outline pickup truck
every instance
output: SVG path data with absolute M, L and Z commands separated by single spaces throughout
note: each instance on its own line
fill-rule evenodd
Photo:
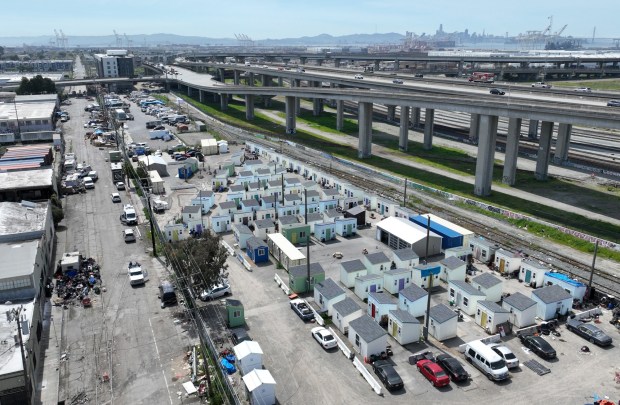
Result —
M 314 313 L 307 302 L 301 298 L 297 298 L 290 301 L 291 308 L 295 311 L 300 318 L 305 321 L 308 321 L 314 318 Z
M 145 274 L 142 269 L 140 264 L 138 262 L 132 263 L 134 262 L 129 262 L 128 269 L 128 273 L 131 286 L 137 285 L 141 285 L 145 283 L 146 279 Z
M 544 88 L 549 89 L 552 87 L 551 85 L 544 82 L 536 82 L 531 85 L 531 87 L 536 88 Z

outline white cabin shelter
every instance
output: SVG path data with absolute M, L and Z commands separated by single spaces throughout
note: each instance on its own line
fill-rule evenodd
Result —
M 419 264 L 419 258 L 417 254 L 411 249 L 405 248 L 394 250 L 392 252 L 392 267 L 397 268 L 408 268 L 410 269 Z
M 332 321 L 337 328 L 345 335 L 348 335 L 349 323 L 350 321 L 358 318 L 364 314 L 363 310 L 353 298 L 346 297 L 345 299 L 338 302 L 333 305 Z
M 467 263 L 455 256 L 449 256 L 451 257 L 446 257 L 439 262 L 441 266 L 440 279 L 446 282 L 453 280 L 457 280 L 464 281 L 466 276 L 466 271 Z
M 541 319 L 545 321 L 556 318 L 556 317 L 565 315 L 572 309 L 573 299 L 569 292 L 568 292 L 558 285 L 552 285 L 533 290 L 531 293 L 531 297 L 537 304 L 537 316 Z
M 222 233 L 227 232 L 231 230 L 231 222 L 230 215 L 213 215 L 210 219 L 210 226 L 212 230 L 216 233 Z
M 386 349 L 387 341 L 387 334 L 385 330 L 368 315 L 362 315 L 362 316 L 349 322 L 349 330 L 348 337 L 349 341 L 357 352 L 365 359 L 366 359 L 372 355 L 378 355 Z
M 209 190 L 204 191 L 200 191 L 191 201 L 191 205 L 195 205 L 202 206 L 202 213 L 207 214 L 211 208 L 215 203 L 214 193 Z
M 201 206 L 188 205 L 183 207 L 181 212 L 182 216 L 183 223 L 187 225 L 188 230 L 192 230 L 194 231 L 198 229 L 202 232 L 202 228 L 204 224 L 202 217 Z
M 486 296 L 482 292 L 475 288 L 470 284 L 464 281 L 454 280 L 449 282 L 448 283 L 448 298 L 449 302 L 458 308 L 467 315 L 472 316 L 475 314 L 478 301 L 486 299 Z
M 487 264 L 491 262 L 497 249 L 499 249 L 499 245 L 493 242 L 488 240 L 481 237 L 474 238 L 470 238 L 469 246 L 470 246 L 473 257 L 483 263 Z
M 221 215 L 223 215 L 228 214 L 231 219 L 233 214 L 238 212 L 237 205 L 238 204 L 234 201 L 223 201 L 218 204 L 217 213 Z
M 367 314 L 377 322 L 382 325 L 387 325 L 388 321 L 388 311 L 397 309 L 398 305 L 398 301 L 391 295 L 384 292 L 368 292 Z
M 333 316 L 333 305 L 338 302 L 344 300 L 346 297 L 346 293 L 335 281 L 330 278 L 328 278 L 314 285 L 314 297 L 315 303 L 319 305 L 320 311 L 318 312 L 327 312 L 328 316 Z
M 546 272 L 544 278 L 544 286 L 554 285 L 558 285 L 568 292 L 572 297 L 575 300 L 582 302 L 584 298 L 587 291 L 587 286 L 583 283 L 577 280 L 572 279 L 566 275 L 561 273 L 553 272 Z
M 276 233 L 274 220 L 269 219 L 263 219 L 259 220 L 254 220 L 254 230 L 253 232 L 256 237 L 263 240 L 266 240 L 268 234 Z
M 382 276 L 383 272 L 390 269 L 391 265 L 391 261 L 387 255 L 381 251 L 374 252 L 362 256 L 361 260 L 365 265 L 367 269 L 369 274 L 378 274 Z
M 234 235 L 237 242 L 241 249 L 245 249 L 247 244 L 247 240 L 254 236 L 254 235 L 248 226 L 243 224 L 233 224 L 232 226 Z
M 233 349 L 236 359 L 236 364 L 243 375 L 247 374 L 254 369 L 262 369 L 263 365 L 262 359 L 263 355 L 263 352 L 258 342 L 250 340 L 246 340 L 233 347 Z
M 469 244 L 465 246 L 463 246 L 450 248 L 444 250 L 445 258 L 449 257 L 454 256 L 467 263 L 472 254 Z
M 255 220 L 263 220 L 267 219 L 271 220 L 275 220 L 275 209 L 271 208 L 272 209 L 267 209 L 260 207 L 259 209 L 254 212 L 254 216 Z
M 164 233 L 165 237 L 168 242 L 175 242 L 187 239 L 191 236 L 188 229 L 182 224 L 169 223 L 164 226 Z
M 480 325 L 488 334 L 495 334 L 499 332 L 498 327 L 503 324 L 509 321 L 510 316 L 510 312 L 493 301 L 481 300 L 477 304 L 475 319 L 476 324 Z
M 409 218 L 413 218 L 418 216 L 419 214 L 409 208 L 401 206 L 396 206 L 395 208 L 394 206 L 394 211 L 392 216 L 409 220 Z
M 376 239 L 386 244 L 391 248 L 395 250 L 405 248 L 411 249 L 420 257 L 425 256 L 426 252 L 427 231 L 422 229 L 421 227 L 403 218 L 389 217 L 377 223 Z M 441 253 L 442 237 L 432 232 L 429 235 L 428 251 L 429 257 Z
M 397 268 L 395 269 L 388 270 L 383 273 L 384 277 L 384 289 L 388 292 L 392 294 L 397 294 L 403 289 L 408 286 L 412 283 L 412 270 L 407 268 Z
M 387 327 L 388 333 L 402 345 L 417 342 L 420 340 L 422 330 L 420 323 L 417 318 L 410 314 L 409 312 L 401 310 L 390 310 L 388 316 L 388 325 Z
M 471 279 L 471 285 L 476 289 L 485 294 L 486 300 L 494 302 L 498 302 L 501 301 L 503 284 L 502 280 L 496 277 L 490 273 L 485 272 Z
M 360 276 L 355 279 L 355 283 L 354 292 L 360 299 L 365 300 L 368 298 L 368 292 L 383 292 L 383 275 L 371 274 L 366 275 Z
M 340 263 L 340 281 L 345 287 L 350 288 L 355 287 L 355 281 L 357 277 L 363 276 L 367 275 L 367 271 L 366 267 L 362 261 L 358 259 L 348 261 L 344 261 Z
M 242 377 L 243 380 L 249 395 L 251 405 L 276 405 L 276 392 L 275 394 L 276 383 L 270 372 L 268 370 L 260 369 L 255 369 Z
M 390 200 L 385 199 L 381 198 L 377 198 L 377 207 L 376 209 L 377 213 L 381 215 L 386 217 L 393 216 L 394 214 L 394 209 L 400 205 Z
M 499 271 L 500 274 L 511 273 L 520 269 L 522 258 L 520 255 L 502 248 L 499 248 L 495 253 L 494 268 Z
M 538 288 L 543 286 L 545 273 L 549 271 L 549 268 L 543 264 L 533 259 L 527 258 L 522 261 L 519 273 L 519 280 L 528 285 L 534 288 Z
M 453 338 L 457 336 L 458 318 L 457 313 L 443 303 L 430 308 L 429 313 L 429 334 L 439 341 L 444 341 Z
M 339 235 L 343 237 L 349 237 L 353 236 L 357 234 L 357 218 L 351 217 L 353 218 L 337 218 L 334 220 L 336 232 Z
M 440 278 L 441 266 L 438 264 L 420 264 L 413 267 L 412 273 L 412 277 L 413 283 L 419 286 L 427 289 L 431 286 L 431 282 L 433 288 L 440 285 L 439 276 Z
M 398 309 L 404 310 L 416 317 L 424 316 L 427 306 L 428 296 L 428 292 L 422 288 L 414 284 L 413 283 L 399 292 L 398 303 Z
M 519 292 L 517 292 L 505 297 L 502 302 L 502 307 L 509 311 L 510 315 L 509 319 L 512 324 L 518 328 L 524 328 L 535 324 L 536 323 L 535 319 L 537 311 L 537 302 Z
M 315 237 L 322 242 L 324 242 L 336 239 L 336 224 L 331 222 L 323 222 L 322 215 L 318 213 L 314 214 L 309 214 L 308 222 L 313 229 L 313 233 Z M 314 222 L 314 224 L 310 224 L 310 215 L 316 215 L 321 216 L 320 222 Z
M 301 265 L 306 264 L 307 260 L 304 254 L 299 251 L 291 242 L 287 240 L 285 236 L 279 233 L 267 234 L 267 240 L 269 251 L 276 260 L 288 271 L 289 268 Z

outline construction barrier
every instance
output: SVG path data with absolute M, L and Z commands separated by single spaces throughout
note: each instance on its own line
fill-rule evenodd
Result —
M 284 291 L 286 295 L 289 295 L 290 293 L 290 289 L 287 285 L 280 277 L 278 274 L 274 274 L 274 279 L 280 288 Z
M 602 310 L 599 308 L 601 307 L 597 307 L 592 309 L 578 313 L 576 313 L 574 319 L 581 320 L 581 319 L 593 317 L 602 315 Z
M 358 370 L 366 380 L 374 391 L 375 391 L 377 395 L 382 395 L 382 387 L 375 379 L 366 368 L 362 362 L 356 357 L 353 358 L 353 364 Z
M 354 354 L 348 347 L 331 327 L 327 327 L 332 334 L 336 340 L 339 348 L 347 358 L 351 360 L 354 358 Z

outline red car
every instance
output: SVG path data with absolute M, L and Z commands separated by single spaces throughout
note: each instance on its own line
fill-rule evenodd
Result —
M 428 380 L 432 382 L 435 387 L 441 387 L 449 385 L 450 379 L 448 375 L 445 372 L 439 365 L 432 361 L 427 359 L 423 359 L 416 363 L 418 369 Z

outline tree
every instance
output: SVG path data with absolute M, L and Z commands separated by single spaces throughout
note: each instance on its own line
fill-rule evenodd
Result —
M 228 267 L 226 260 L 228 256 L 228 252 L 225 247 L 221 245 L 221 237 L 206 232 L 202 238 L 193 238 L 167 245 L 169 249 L 168 259 L 172 265 L 186 280 L 190 280 L 193 285 L 200 288 L 205 288 L 213 286 L 220 283 L 222 279 L 228 277 L 226 271 Z
M 19 87 L 16 91 L 17 94 L 52 94 L 56 93 L 56 87 L 54 82 L 49 78 L 44 78 L 40 75 L 38 75 L 33 78 L 29 80 L 28 78 L 24 77 L 22 79 Z

